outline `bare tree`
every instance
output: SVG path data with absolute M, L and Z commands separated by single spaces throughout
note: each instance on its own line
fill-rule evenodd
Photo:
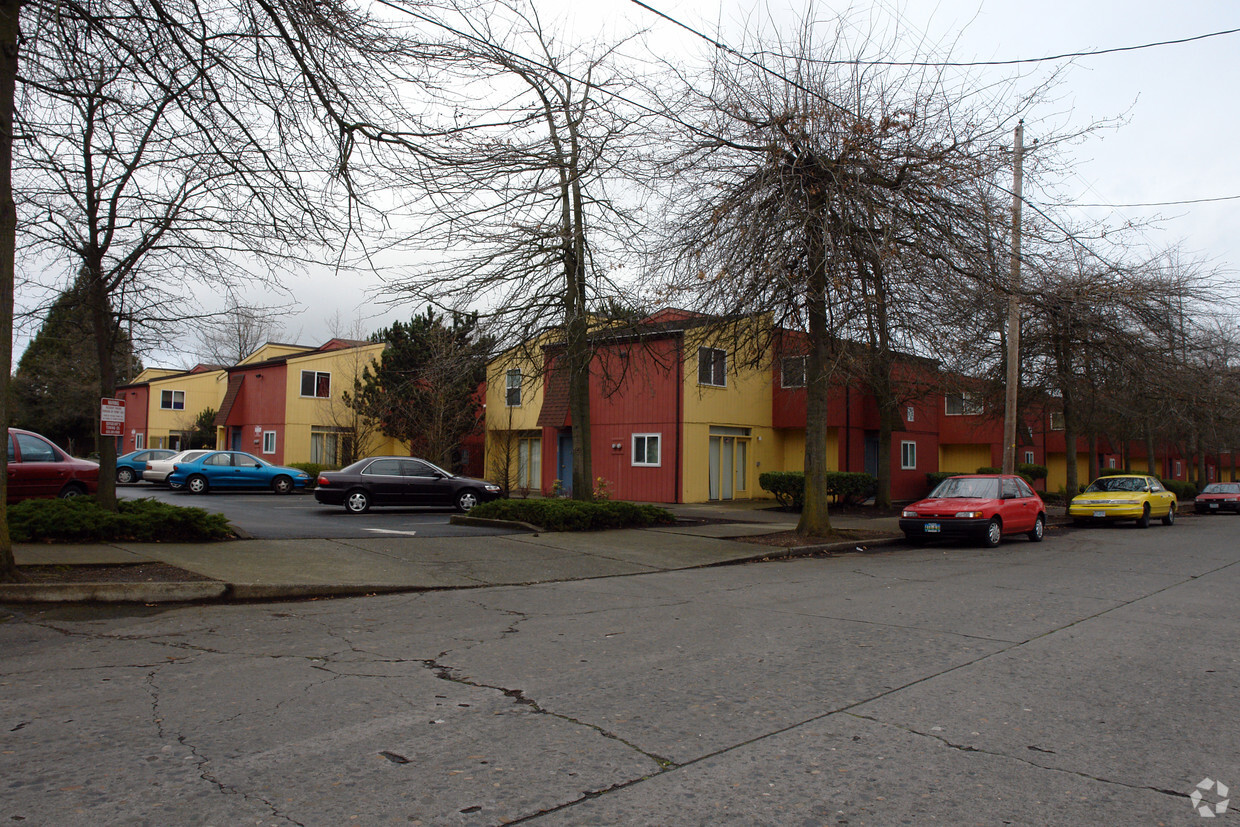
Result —
M 637 224 L 627 202 L 632 192 L 618 187 L 632 172 L 641 112 L 625 102 L 624 93 L 634 87 L 617 64 L 618 46 L 565 47 L 531 7 L 500 1 L 474 13 L 464 8 L 457 33 L 460 59 L 452 74 L 459 94 L 451 99 L 455 130 L 430 167 L 417 170 L 416 187 L 426 192 L 427 220 L 414 237 L 420 249 L 439 247 L 450 253 L 442 266 L 423 266 L 391 287 L 399 298 L 450 310 L 482 306 L 484 327 L 505 346 L 547 339 L 536 335 L 554 327 L 563 346 L 554 369 L 567 373 L 572 424 L 573 496 L 589 500 L 592 492 L 591 426 L 589 396 L 592 349 L 590 338 L 591 314 L 620 292 L 612 270 L 637 243 Z M 541 371 L 545 360 L 537 348 L 518 352 L 527 366 Z
M 278 319 L 283 312 L 280 308 L 243 305 L 235 295 L 230 295 L 227 306 L 222 311 L 200 317 L 198 321 L 198 352 L 201 358 L 212 364 L 226 366 L 234 365 L 253 353 L 260 347 L 281 334 L 283 329 Z
M 369 147 L 398 144 L 410 147 L 423 139 L 413 118 L 393 109 L 407 98 L 397 89 L 426 54 L 392 26 L 378 21 L 350 0 L 230 0 L 205 7 L 190 0 L 103 0 L 86 5 L 43 0 L 0 4 L 0 130 L 3 134 L 0 187 L 0 320 L 10 365 L 16 209 L 11 206 L 14 122 L 22 133 L 19 174 L 24 230 L 36 250 L 60 252 L 72 273 L 85 269 L 101 366 L 100 393 L 111 396 L 117 378 L 106 354 L 117 330 L 144 322 L 159 335 L 189 314 L 186 284 L 224 285 L 249 274 L 240 259 L 293 262 L 313 248 L 331 247 L 358 231 L 366 213 L 362 197 L 371 183 L 364 164 Z M 113 472 L 115 446 L 106 441 L 101 456 L 100 500 L 114 503 Z M 10 547 L 0 527 L 0 576 L 14 576 Z M 20 99 L 17 68 L 19 11 L 25 27 Z
M 899 319 L 913 315 L 900 306 L 923 287 L 913 278 L 933 271 L 923 263 L 932 262 L 958 280 L 985 281 L 988 272 L 980 264 L 988 217 L 979 207 L 978 192 L 986 190 L 1008 161 L 1003 137 L 1027 101 L 993 87 L 984 99 L 970 99 L 968 87 L 956 89 L 937 70 L 888 71 L 857 58 L 874 59 L 872 41 L 853 50 L 843 37 L 849 22 L 840 18 L 837 38 L 823 45 L 814 36 L 824 21 L 806 21 L 797 40 L 764 45 L 765 67 L 736 52 L 718 52 L 713 68 L 678 117 L 692 125 L 691 148 L 670 167 L 686 188 L 670 221 L 677 229 L 668 248 L 679 288 L 697 297 L 701 306 L 726 316 L 767 311 L 778 326 L 805 331 L 808 337 L 805 505 L 797 530 L 815 535 L 830 532 L 825 483 L 827 399 L 833 372 L 840 366 L 840 342 L 849 335 L 869 344 L 877 358 L 866 371 L 889 433 L 901 394 L 893 381 Z

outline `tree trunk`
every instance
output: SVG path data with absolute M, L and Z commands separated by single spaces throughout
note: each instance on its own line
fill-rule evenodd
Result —
M 1098 437 L 1095 432 L 1091 432 L 1088 437 L 1089 455 L 1088 463 L 1090 479 L 1092 480 L 1097 479 L 1099 472 L 1098 443 Z
M 10 415 L 9 407 L 13 341 L 16 212 L 12 189 L 12 166 L 15 93 L 19 48 L 19 20 L 20 0 L 0 0 L 0 368 L 0 423 L 7 425 Z M 9 582 L 20 579 L 13 556 L 7 516 L 7 450 L 0 452 L 0 581 Z
M 829 333 L 826 312 L 826 268 L 825 229 L 820 225 L 810 231 L 811 245 L 806 301 L 809 341 L 806 372 L 807 409 L 806 416 L 803 509 L 796 529 L 799 534 L 809 536 L 825 536 L 832 533 L 828 507 L 828 494 L 826 489 L 828 398 L 829 385 L 828 354 Z
M 115 343 L 117 326 L 110 304 L 108 293 L 103 282 L 99 262 L 90 262 L 85 269 L 85 299 L 88 303 L 99 370 L 99 390 L 102 398 L 114 398 L 116 388 Z M 115 482 L 117 452 L 116 439 L 112 437 L 98 439 L 99 453 L 99 474 L 97 499 L 100 504 L 111 511 L 118 510 Z
M 1149 474 L 1155 476 L 1160 476 L 1157 466 L 1156 455 L 1156 446 L 1153 429 L 1147 422 L 1145 429 L 1145 446 L 1147 454 L 1147 469 Z

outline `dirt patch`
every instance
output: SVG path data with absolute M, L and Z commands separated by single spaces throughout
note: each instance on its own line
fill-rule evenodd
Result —
M 840 504 L 830 504 L 828 508 L 829 515 L 841 515 L 872 518 L 889 517 L 900 517 L 902 513 L 902 506 L 893 506 L 889 508 L 880 508 L 870 505 Z M 801 509 L 779 506 L 773 506 L 764 510 L 800 515 Z
M 28 583 L 43 584 L 117 583 L 179 582 L 192 582 L 211 581 L 212 578 L 163 563 L 143 563 L 139 564 L 96 565 L 35 565 L 19 566 L 18 570 Z
M 874 530 L 858 529 L 841 529 L 830 535 L 822 536 L 806 536 L 793 531 L 786 531 L 755 536 L 732 538 L 742 542 L 786 548 L 791 548 L 845 542 L 898 538 L 901 534 Z

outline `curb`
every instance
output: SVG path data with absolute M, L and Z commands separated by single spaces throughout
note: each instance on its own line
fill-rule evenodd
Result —
M 113 603 L 166 603 L 217 600 L 225 597 L 229 590 L 228 584 L 217 581 L 196 581 L 190 582 L 140 583 L 0 584 L 0 602 L 21 603 L 100 602 Z
M 536 533 L 541 533 L 545 530 L 538 526 L 525 522 L 486 518 L 471 517 L 467 515 L 457 514 L 449 517 L 449 523 L 453 525 L 521 530 Z

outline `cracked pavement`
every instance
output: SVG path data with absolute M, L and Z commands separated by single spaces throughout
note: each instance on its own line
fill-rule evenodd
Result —
M 1042 545 L 1013 540 L 994 550 L 946 546 L 544 584 L 333 600 L 213 606 L 0 608 L 1 785 L 0 818 L 25 825 L 108 824 L 815 824 L 1195 824 L 1188 795 L 1203 777 L 1240 785 L 1240 683 L 1239 518 L 1208 517 L 1143 531 L 1125 526 L 1050 533 Z

